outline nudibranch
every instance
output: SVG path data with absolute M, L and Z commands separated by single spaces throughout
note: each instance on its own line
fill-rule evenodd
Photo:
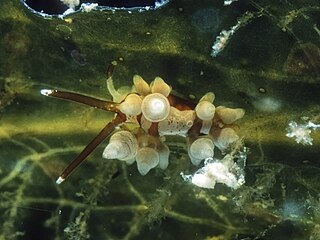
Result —
M 161 77 L 156 77 L 152 83 L 148 84 L 141 76 L 135 75 L 133 79 L 133 85 L 131 90 L 123 93 L 114 89 L 112 74 L 115 62 L 108 69 L 107 87 L 114 101 L 106 101 L 71 92 L 44 89 L 40 90 L 42 95 L 73 101 L 110 112 L 116 113 L 114 119 L 105 126 L 100 132 L 83 150 L 64 170 L 55 183 L 59 184 L 64 181 L 77 166 L 105 139 L 111 135 L 108 145 L 104 149 L 102 157 L 108 159 L 116 159 L 131 164 L 136 162 L 139 173 L 144 176 L 152 169 L 156 167 L 163 169 L 168 168 L 170 151 L 165 142 L 165 136 L 176 135 L 186 138 L 188 154 L 193 165 L 198 165 L 205 159 L 213 157 L 217 147 L 223 153 L 240 138 L 236 132 L 238 127 L 234 122 L 244 116 L 244 110 L 240 108 L 234 109 L 222 106 L 215 107 L 213 103 L 215 98 L 214 93 L 210 92 L 204 95 L 197 104 L 171 94 L 171 87 Z M 134 128 L 125 127 L 127 123 L 134 124 Z

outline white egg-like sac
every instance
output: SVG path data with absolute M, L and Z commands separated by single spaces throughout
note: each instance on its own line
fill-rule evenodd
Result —
M 215 107 L 211 102 L 207 101 L 200 101 L 197 105 L 195 109 L 196 115 L 197 113 L 198 118 L 205 121 L 210 120 L 214 117 L 215 111 Z
M 141 109 L 143 115 L 148 121 L 153 122 L 159 122 L 167 118 L 170 112 L 170 104 L 167 98 L 163 95 L 159 93 L 154 93 L 147 95 L 142 101 Z
M 134 86 L 134 90 L 139 94 L 143 96 L 145 96 L 150 93 L 150 89 L 149 85 L 142 77 L 138 75 L 134 75 L 133 80 Z
M 234 129 L 227 127 L 222 129 L 221 130 L 218 136 L 216 136 L 213 140 L 214 144 L 217 148 L 223 152 L 225 152 L 230 146 L 232 144 L 239 140 L 239 136 L 237 134 Z
M 152 82 L 150 86 L 152 94 L 153 93 L 160 93 L 166 97 L 170 94 L 171 90 L 171 87 L 167 84 L 166 84 L 162 78 L 158 77 L 157 76 L 153 82 Z
M 103 152 L 103 158 L 110 159 L 116 159 L 128 162 L 128 163 L 132 163 L 133 161 L 132 160 L 136 155 L 138 147 L 138 143 L 136 138 L 135 137 L 131 132 L 127 131 L 119 131 L 112 135 L 110 139 L 109 143 L 106 147 Z
M 214 153 L 214 145 L 212 140 L 208 137 L 202 137 L 197 139 L 190 145 L 188 153 L 192 163 L 195 165 L 197 165 L 203 160 L 210 157 L 213 157 Z
M 156 167 L 159 163 L 159 155 L 157 151 L 153 148 L 147 147 L 143 147 L 138 150 L 136 156 L 137 167 L 140 174 L 142 175 L 146 175 L 152 168 Z
M 129 94 L 121 104 L 120 103 L 119 109 L 121 112 L 128 116 L 136 116 L 140 114 L 141 114 L 141 108 L 142 100 L 140 96 L 136 94 Z
M 222 106 L 220 106 L 216 108 L 216 112 L 219 116 L 221 118 L 222 122 L 226 124 L 230 124 L 243 117 L 245 113 L 244 109 L 240 108 L 232 109 L 233 108 L 229 108 Z

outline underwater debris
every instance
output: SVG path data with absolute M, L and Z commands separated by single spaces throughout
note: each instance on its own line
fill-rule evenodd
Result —
M 98 3 L 85 3 L 81 4 L 81 9 L 83 12 L 87 12 L 87 13 L 97 9 L 98 5 L 99 7 Z
M 70 9 L 74 9 L 73 10 L 80 5 L 80 0 L 59 0 Z
M 210 55 L 213 57 L 215 57 L 224 49 L 230 38 L 235 32 L 239 27 L 238 23 L 237 25 L 233 26 L 230 30 L 226 31 L 227 30 L 222 30 L 214 43 L 212 47 L 212 50 Z
M 203 167 L 199 169 L 192 175 L 186 175 L 183 173 L 179 173 L 185 181 L 190 182 L 195 185 L 199 187 L 204 188 L 214 189 L 216 183 L 220 183 L 224 184 L 233 189 L 237 189 L 245 183 L 245 179 L 244 168 L 246 164 L 247 154 L 248 150 L 245 146 L 242 151 L 235 155 L 229 154 L 225 155 L 221 160 L 210 157 L 205 159 Z M 237 158 L 237 161 L 233 160 Z
M 212 50 L 210 55 L 214 58 L 215 57 L 225 48 L 230 39 L 237 30 L 242 27 L 246 25 L 253 19 L 261 16 L 261 13 L 259 12 L 254 13 L 250 12 L 246 12 L 237 20 L 237 24 L 233 26 L 228 30 L 222 30 L 216 38 L 216 39 L 212 47 Z
M 45 18 L 59 17 L 62 18 L 68 15 L 78 12 L 89 12 L 93 10 L 97 10 L 101 11 L 106 10 L 110 10 L 114 11 L 116 10 L 120 10 L 135 11 L 133 10 L 141 11 L 153 9 L 157 9 L 167 4 L 170 0 L 139 0 L 135 1 L 115 0 L 86 0 L 82 1 L 78 0 L 52 0 L 48 1 L 34 0 L 21 0 L 24 6 L 33 13 L 42 17 Z
M 300 143 L 304 145 L 312 145 L 313 138 L 310 135 L 312 131 L 313 130 L 320 129 L 320 124 L 316 124 L 311 121 L 306 122 L 308 123 L 302 124 L 298 124 L 297 122 L 293 121 L 291 121 L 286 129 L 287 133 L 286 136 L 294 139 L 298 144 Z
M 197 105 L 171 94 L 171 87 L 158 76 L 150 85 L 140 76 L 134 75 L 132 91 L 121 97 L 121 93 L 115 90 L 112 79 L 112 73 L 115 63 L 113 63 L 107 80 L 109 91 L 115 99 L 124 99 L 120 102 L 104 101 L 76 93 L 53 90 L 41 89 L 41 95 L 73 101 L 115 113 L 115 118 L 109 123 L 101 131 L 65 169 L 58 179 L 57 184 L 63 182 L 70 174 L 105 138 L 109 137 L 116 128 L 118 129 L 111 137 L 109 143 L 104 150 L 103 157 L 107 159 L 117 159 L 130 164 L 136 162 L 139 173 L 144 176 L 153 168 L 158 166 L 162 169 L 166 169 L 169 163 L 170 150 L 166 144 L 164 136 L 175 135 L 186 138 L 189 156 L 193 164 L 198 165 L 205 159 L 214 157 L 214 148 L 217 147 L 223 155 L 239 138 L 236 132 L 238 127 L 233 123 L 244 116 L 244 110 L 239 108 L 235 109 L 220 106 L 216 108 L 213 104 L 214 94 L 210 92 L 204 95 Z M 131 125 L 130 130 L 126 127 L 127 123 Z

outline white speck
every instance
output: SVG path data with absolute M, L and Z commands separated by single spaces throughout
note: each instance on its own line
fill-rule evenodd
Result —
M 60 177 L 56 180 L 56 184 L 60 184 L 66 179 L 64 179 L 61 177 Z
M 232 4 L 234 2 L 239 1 L 237 0 L 225 0 L 224 2 L 224 6 L 226 6 Z
M 43 95 L 48 96 L 50 95 L 55 91 L 47 89 L 42 89 L 41 91 L 40 89 L 40 93 Z

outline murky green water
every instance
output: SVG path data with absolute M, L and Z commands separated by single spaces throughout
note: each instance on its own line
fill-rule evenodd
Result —
M 1 4 L 0 27 L 0 239 L 212 239 L 306 239 L 315 240 L 320 238 L 320 168 L 320 130 L 310 130 L 314 145 L 301 145 L 286 136 L 286 129 L 290 121 L 320 123 L 320 5 L 318 1 L 239 1 L 223 7 L 223 1 L 195 1 L 187 0 L 173 1 L 157 11 L 131 12 L 126 11 L 78 13 L 62 19 L 44 19 L 32 14 L 17 0 L 5 0 Z M 118 62 L 113 75 L 116 87 L 132 85 L 132 75 L 139 74 L 149 82 L 159 75 L 181 96 L 197 100 L 210 90 L 216 94 L 215 104 L 244 108 L 247 114 L 238 123 L 246 145 L 250 150 L 247 160 L 245 185 L 235 190 L 219 184 L 213 189 L 203 189 L 184 181 L 179 173 L 193 173 L 198 169 L 189 162 L 184 138 L 168 137 L 167 143 L 171 150 L 169 167 L 165 170 L 153 169 L 145 176 L 139 175 L 135 164 L 127 166 L 119 161 L 102 159 L 101 155 L 107 140 L 60 186 L 54 183 L 63 169 L 113 117 L 113 114 L 68 102 L 41 96 L 40 89 L 49 88 L 73 91 L 104 99 L 112 99 L 106 88 L 106 70 L 113 60 Z M 240 20 L 239 24 L 222 51 L 215 57 L 210 56 L 212 46 L 222 30 L 230 31 Z

